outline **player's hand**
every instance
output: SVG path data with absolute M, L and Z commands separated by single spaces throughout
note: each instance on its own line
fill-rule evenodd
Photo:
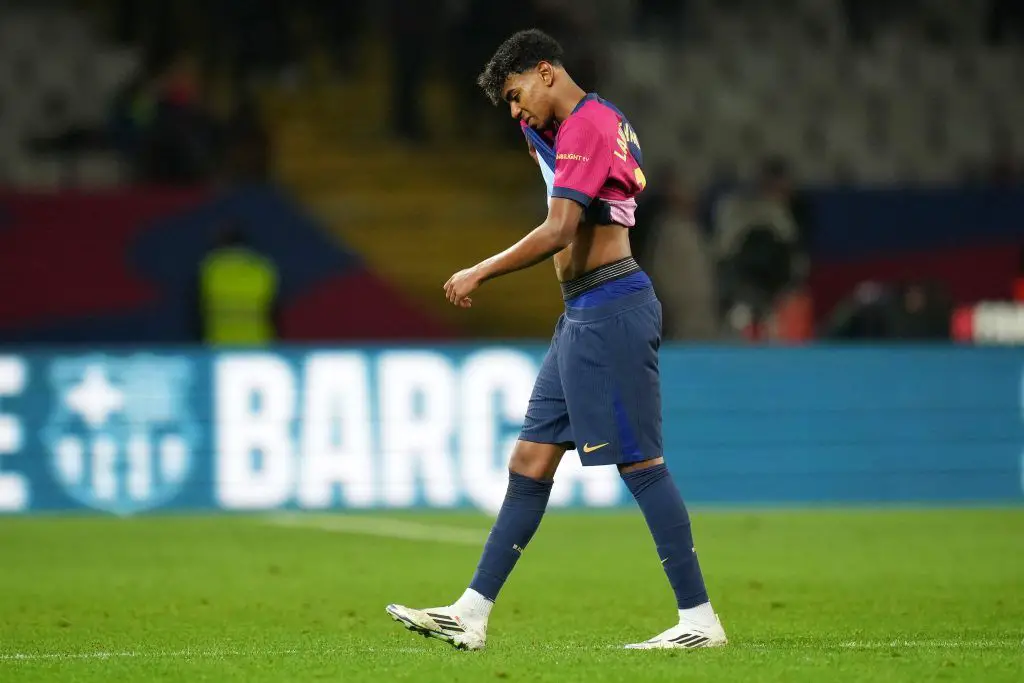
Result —
M 480 284 L 481 278 L 476 268 L 468 268 L 460 271 L 451 276 L 444 286 L 446 297 L 451 304 L 464 308 L 469 308 L 472 304 L 472 300 L 468 295 L 472 293 Z

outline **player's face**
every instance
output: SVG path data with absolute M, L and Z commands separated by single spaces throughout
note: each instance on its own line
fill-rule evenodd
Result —
M 504 99 L 509 103 L 511 116 L 517 120 L 521 120 L 534 129 L 544 129 L 552 123 L 554 115 L 550 84 L 551 80 L 550 66 L 542 62 L 538 67 L 523 73 L 510 75 L 506 80 L 504 87 Z

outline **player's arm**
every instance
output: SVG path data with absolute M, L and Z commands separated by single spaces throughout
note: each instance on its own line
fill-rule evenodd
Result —
M 552 197 L 546 220 L 513 246 L 487 259 L 476 266 L 478 270 L 481 282 L 535 265 L 554 255 L 569 245 L 574 239 L 583 214 L 584 207 L 575 200 Z
M 502 252 L 452 276 L 445 285 L 446 296 L 454 305 L 471 306 L 468 296 L 482 282 L 535 265 L 559 252 L 573 241 L 585 210 L 607 179 L 610 171 L 610 149 L 594 124 L 587 120 L 570 120 L 564 124 L 559 138 L 552 195 L 546 220 L 517 243 Z
M 561 198 L 552 198 L 546 220 L 517 243 L 502 252 L 491 257 L 471 268 L 457 272 L 444 285 L 446 297 L 451 303 L 464 307 L 472 305 L 468 295 L 484 281 L 540 263 L 568 246 L 574 238 L 583 212 L 583 206 L 574 200 Z

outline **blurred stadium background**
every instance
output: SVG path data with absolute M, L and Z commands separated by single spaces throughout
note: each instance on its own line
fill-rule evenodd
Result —
M 514 123 L 476 91 L 474 78 L 499 41 L 520 28 L 540 26 L 564 43 L 573 76 L 626 111 L 640 136 L 649 181 L 632 235 L 634 253 L 654 280 L 665 310 L 663 365 L 667 459 L 706 537 L 710 581 L 732 613 L 746 669 L 729 669 L 728 659 L 703 659 L 692 680 L 772 680 L 756 648 L 788 648 L 795 667 L 801 640 L 823 631 L 836 650 L 807 665 L 807 680 L 886 680 L 895 632 L 922 654 L 893 676 L 924 681 L 957 665 L 984 680 L 1019 680 L 1024 586 L 1024 398 L 1024 3 L 1013 0 L 383 0 L 5 0 L 0 3 L 0 511 L 31 519 L 0 518 L 0 680 L 166 680 L 210 674 L 218 680 L 309 680 L 345 652 L 348 680 L 409 675 L 386 657 L 411 645 L 382 623 L 385 601 L 448 600 L 467 578 L 489 523 L 476 511 L 493 512 L 505 491 L 505 461 L 562 302 L 545 266 L 487 283 L 471 312 L 447 307 L 440 290 L 448 276 L 513 242 L 544 218 L 543 184 Z M 570 453 L 551 501 L 558 511 L 510 603 L 534 613 L 529 586 L 555 601 L 568 589 L 554 578 L 560 565 L 613 592 L 599 548 L 605 523 L 630 534 L 612 564 L 614 577 L 632 571 L 627 550 L 646 542 L 615 471 L 584 471 Z M 529 674 L 535 680 L 622 680 L 624 662 L 603 653 L 600 669 L 556 670 L 500 649 L 498 671 L 424 659 L 445 677 Z M 562 606 L 575 643 L 622 638 L 611 612 L 588 634 L 583 627 L 598 602 Z M 652 610 L 668 598 L 652 565 L 638 599 Z M 614 603 L 637 631 L 661 630 L 661 619 Z M 857 505 L 855 513 L 750 512 L 749 509 Z M 364 576 L 342 588 L 324 561 Z M 881 585 L 887 593 L 861 604 L 849 596 Z M 108 603 L 117 591 L 137 603 L 131 611 Z M 650 676 L 667 675 L 678 662 L 660 658 Z M 205 594 L 229 596 L 213 617 Z M 836 651 L 864 669 L 834 668 Z M 240 623 L 261 624 L 271 635 L 252 637 Z M 270 605 L 256 617 L 253 591 Z M 524 616 L 534 634 L 550 625 Z M 260 660 L 248 671 L 231 658 Z M 908 504 L 931 512 L 892 512 Z

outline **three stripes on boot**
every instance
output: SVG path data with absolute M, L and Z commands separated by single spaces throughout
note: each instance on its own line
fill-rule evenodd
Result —
M 465 629 L 455 622 L 451 617 L 441 614 L 427 612 L 427 615 L 433 619 L 442 629 L 459 633 L 464 633 Z

